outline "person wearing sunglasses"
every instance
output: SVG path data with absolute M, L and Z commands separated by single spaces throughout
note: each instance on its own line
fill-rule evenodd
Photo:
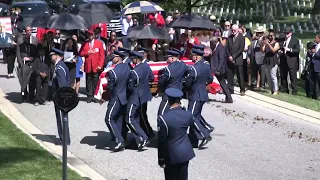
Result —
M 61 38 L 61 34 L 60 30 L 56 29 L 58 30 L 55 30 L 54 37 L 54 43 L 56 44 L 56 48 L 60 49 L 60 50 L 64 48 L 62 45 L 64 44 L 64 40 L 62 39 Z

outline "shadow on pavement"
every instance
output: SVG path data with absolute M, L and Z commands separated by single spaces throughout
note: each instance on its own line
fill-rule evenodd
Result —
M 0 78 L 8 78 L 8 75 L 0 75 Z
M 15 165 L 19 162 L 27 161 L 31 161 L 34 159 L 45 158 L 43 159 L 48 158 L 47 156 L 47 152 L 42 150 L 43 151 L 40 150 L 25 148 L 5 147 L 7 148 L 0 148 L 0 168 L 5 169 Z
M 105 147 L 109 147 L 115 143 L 111 141 L 111 136 L 110 132 L 100 131 L 93 131 L 91 132 L 98 134 L 95 136 L 86 136 L 79 142 L 82 144 L 88 144 L 90 146 L 95 146 L 96 149 L 101 149 L 103 150 L 107 148 Z
M 48 135 L 36 134 L 32 134 L 32 136 L 33 136 L 39 140 L 45 142 L 54 143 L 56 145 L 62 145 L 62 143 L 60 139 L 55 136 L 57 135 Z
M 10 93 L 6 93 L 6 97 L 5 98 L 9 100 L 9 101 L 17 104 L 21 104 L 22 102 L 21 97 L 21 93 L 19 92 L 8 92 Z

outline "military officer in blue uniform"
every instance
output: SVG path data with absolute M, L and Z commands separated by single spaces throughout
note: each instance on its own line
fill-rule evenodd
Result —
M 70 80 L 69 71 L 63 60 L 63 56 L 64 52 L 58 49 L 54 48 L 53 47 L 50 54 L 51 60 L 54 64 L 54 70 L 52 84 L 52 88 L 53 98 L 55 95 L 55 93 L 59 88 L 64 87 L 69 87 L 70 83 Z M 54 105 L 57 123 L 58 132 L 60 140 L 62 141 L 63 136 L 62 134 L 63 130 L 62 121 L 63 115 L 60 109 L 55 105 Z M 67 124 L 67 133 L 66 135 L 67 139 L 67 143 L 69 146 L 70 142 L 69 128 Z
M 141 119 L 140 124 L 142 128 L 145 132 L 148 135 L 149 139 L 155 137 L 155 135 L 151 126 L 148 120 L 147 109 L 148 106 L 147 105 L 148 103 L 147 102 L 141 105 L 140 121 Z M 139 47 L 138 50 L 143 56 L 143 58 L 142 63 L 146 63 L 149 62 L 148 55 L 148 50 L 147 48 Z M 152 74 L 152 71 L 151 72 Z
M 139 47 L 138 50 L 139 52 L 143 54 L 144 58 L 143 58 L 142 62 L 145 63 L 149 62 L 148 55 L 148 49 L 143 47 Z
M 179 60 L 180 62 L 180 59 L 183 54 L 184 53 L 180 50 L 176 48 L 172 48 L 170 49 L 179 53 L 179 58 L 178 56 Z
M 124 143 L 124 139 L 122 135 L 123 125 L 123 117 L 125 114 L 126 108 L 127 102 L 128 104 L 127 97 L 127 84 L 129 77 L 130 73 L 130 69 L 127 64 L 122 62 L 122 58 L 126 55 L 119 51 L 115 50 L 114 53 L 113 64 L 116 64 L 115 68 L 108 72 L 108 88 L 110 92 L 110 98 L 105 118 L 105 121 L 110 131 L 115 137 L 116 143 L 117 143 L 114 149 L 115 152 L 119 151 L 124 150 L 125 146 Z
M 125 53 L 125 57 L 123 59 L 123 63 L 126 63 L 131 64 L 132 63 L 132 59 L 129 57 L 131 50 L 127 48 L 119 47 L 118 46 L 118 51 L 123 52 L 121 53 Z
M 141 112 L 141 106 L 152 99 L 152 95 L 150 90 L 149 83 L 153 81 L 154 77 L 151 70 L 149 65 L 146 63 L 142 63 L 143 55 L 137 51 L 132 51 L 130 56 L 134 63 L 135 67 L 130 73 L 128 85 L 130 95 L 128 100 L 126 122 L 129 126 L 131 131 L 133 134 L 138 145 L 138 151 L 142 150 L 148 143 L 148 137 L 141 127 L 139 123 L 140 116 Z
M 175 88 L 169 88 L 164 91 L 168 98 L 168 105 L 171 109 L 162 115 L 158 116 L 158 163 L 160 167 L 164 168 L 165 180 L 188 180 L 188 167 L 189 161 L 195 157 L 192 145 L 188 136 L 187 132 L 190 127 L 196 129 L 194 118 L 191 112 L 183 110 L 180 105 L 180 101 L 184 93 L 180 90 Z
M 186 86 L 188 90 L 188 109 L 194 116 L 196 122 L 200 129 L 201 133 L 198 133 L 194 131 L 191 131 L 191 137 L 196 136 L 198 140 L 202 139 L 202 143 L 198 146 L 201 147 L 208 143 L 211 139 L 210 134 L 212 131 L 212 126 L 208 126 L 208 123 L 202 118 L 201 113 L 204 103 L 209 100 L 208 93 L 206 86 L 213 81 L 213 77 L 211 73 L 210 66 L 202 61 L 206 61 L 202 57 L 204 53 L 202 50 L 192 48 L 192 59 L 195 63 L 194 66 L 190 66 L 186 80 Z
M 183 86 L 183 82 L 185 78 L 188 69 L 186 65 L 183 61 L 179 61 L 178 57 L 180 53 L 173 50 L 167 50 L 166 54 L 167 61 L 169 65 L 163 69 L 159 78 L 159 88 L 164 91 L 168 88 L 175 88 L 181 90 L 182 90 Z M 166 94 L 163 94 L 161 103 L 160 104 L 158 111 L 158 116 L 163 114 L 170 108 L 168 104 L 168 98 Z

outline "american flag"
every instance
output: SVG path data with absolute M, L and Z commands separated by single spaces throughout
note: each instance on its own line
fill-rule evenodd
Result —
M 97 84 L 96 90 L 94 96 L 95 98 L 99 100 L 103 99 L 104 100 L 108 100 L 107 81 L 107 72 L 114 68 L 116 66 L 114 65 L 103 71 L 100 75 L 99 80 Z M 148 63 L 150 67 L 153 72 L 154 76 L 155 77 L 154 82 L 158 82 L 158 75 L 159 71 L 169 65 L 168 64 L 167 62 L 148 62 Z M 209 90 L 208 91 L 213 94 L 216 94 L 219 90 L 220 92 L 221 88 L 218 80 L 217 79 L 213 73 L 213 79 L 214 79 L 212 83 L 207 86 L 209 86 Z M 193 60 L 183 60 L 186 64 L 190 66 L 195 64 L 191 61 Z

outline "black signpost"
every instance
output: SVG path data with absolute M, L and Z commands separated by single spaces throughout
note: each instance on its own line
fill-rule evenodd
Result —
M 63 143 L 63 159 L 62 174 L 62 178 L 63 180 L 67 180 L 67 135 L 68 117 L 68 113 L 78 105 L 79 100 L 78 96 L 76 92 L 73 88 L 69 87 L 64 87 L 60 88 L 56 91 L 54 101 L 56 106 L 62 111 L 63 115 L 63 139 L 62 137 Z

